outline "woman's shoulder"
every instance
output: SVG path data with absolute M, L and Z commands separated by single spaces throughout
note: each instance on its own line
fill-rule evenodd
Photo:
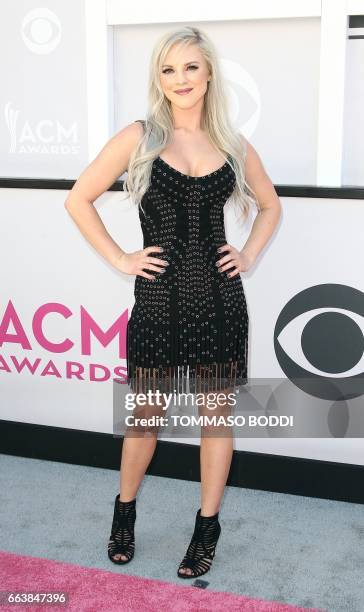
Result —
M 146 121 L 143 119 L 138 119 L 134 121 L 135 124 L 139 124 L 141 126 L 142 134 L 144 134 L 146 126 Z

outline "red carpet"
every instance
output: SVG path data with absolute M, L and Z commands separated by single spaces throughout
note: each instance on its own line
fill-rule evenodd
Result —
M 35 592 L 64 592 L 69 594 L 69 605 L 32 605 L 26 604 L 0 606 L 1 612 L 11 612 L 16 610 L 44 612 L 48 611 L 83 612 L 159 612 L 164 609 L 169 612 L 282 612 L 323 612 L 316 609 L 299 607 L 222 592 L 212 591 L 190 586 L 181 586 L 168 582 L 125 575 L 121 565 L 120 574 L 103 570 L 83 567 L 73 564 L 6 552 L 0 552 L 0 591 Z

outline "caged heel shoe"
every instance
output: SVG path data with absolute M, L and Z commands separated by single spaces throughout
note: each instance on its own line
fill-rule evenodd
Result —
M 196 578 L 208 572 L 210 568 L 215 555 L 216 545 L 221 532 L 221 527 L 218 520 L 219 512 L 212 516 L 206 517 L 201 515 L 201 509 L 197 510 L 194 532 L 187 550 L 186 554 L 180 564 L 177 573 L 180 578 Z
M 134 526 L 136 518 L 136 498 L 130 501 L 124 502 L 120 501 L 119 493 L 115 499 L 113 520 L 110 538 L 108 544 L 108 557 L 113 563 L 120 564 L 125 564 L 133 559 L 135 547 Z M 119 555 L 125 556 L 127 558 L 122 560 Z M 114 558 L 116 555 L 118 558 Z

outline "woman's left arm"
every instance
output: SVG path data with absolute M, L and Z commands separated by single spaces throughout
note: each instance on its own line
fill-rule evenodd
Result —
M 241 252 L 245 252 L 251 258 L 253 263 L 272 235 L 281 215 L 281 204 L 272 182 L 266 172 L 262 162 L 257 152 L 251 144 L 247 141 L 246 172 L 246 181 L 251 188 L 255 192 L 260 210 L 255 218 L 250 235 Z
M 230 245 L 223 246 L 218 252 L 229 251 L 219 262 L 221 272 L 227 271 L 233 262 L 235 269 L 228 273 L 228 277 L 232 277 L 241 272 L 246 272 L 253 264 L 273 233 L 281 215 L 281 204 L 274 187 L 264 168 L 263 164 L 258 154 L 252 145 L 247 140 L 247 151 L 245 164 L 245 178 L 248 185 L 255 193 L 260 210 L 256 216 L 249 236 L 243 248 L 239 251 Z

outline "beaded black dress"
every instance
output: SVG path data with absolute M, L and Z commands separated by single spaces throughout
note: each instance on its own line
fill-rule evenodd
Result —
M 218 169 L 204 176 L 193 177 L 180 172 L 158 156 L 153 163 L 150 184 L 142 199 L 143 211 L 139 208 L 139 217 L 143 234 L 143 248 L 153 245 L 163 247 L 163 252 L 155 251 L 148 255 L 169 261 L 164 273 L 142 268 L 147 272 L 155 276 L 155 280 L 136 275 L 134 290 L 135 300 L 127 326 L 127 383 L 133 393 L 144 393 L 158 389 L 162 392 L 220 392 L 227 388 L 239 391 L 239 386 L 247 384 L 248 338 L 248 317 L 246 300 L 240 273 L 230 278 L 226 275 L 230 270 L 220 272 L 215 263 L 228 252 L 218 253 L 217 249 L 226 243 L 224 223 L 224 206 L 235 186 L 235 173 L 227 161 Z

